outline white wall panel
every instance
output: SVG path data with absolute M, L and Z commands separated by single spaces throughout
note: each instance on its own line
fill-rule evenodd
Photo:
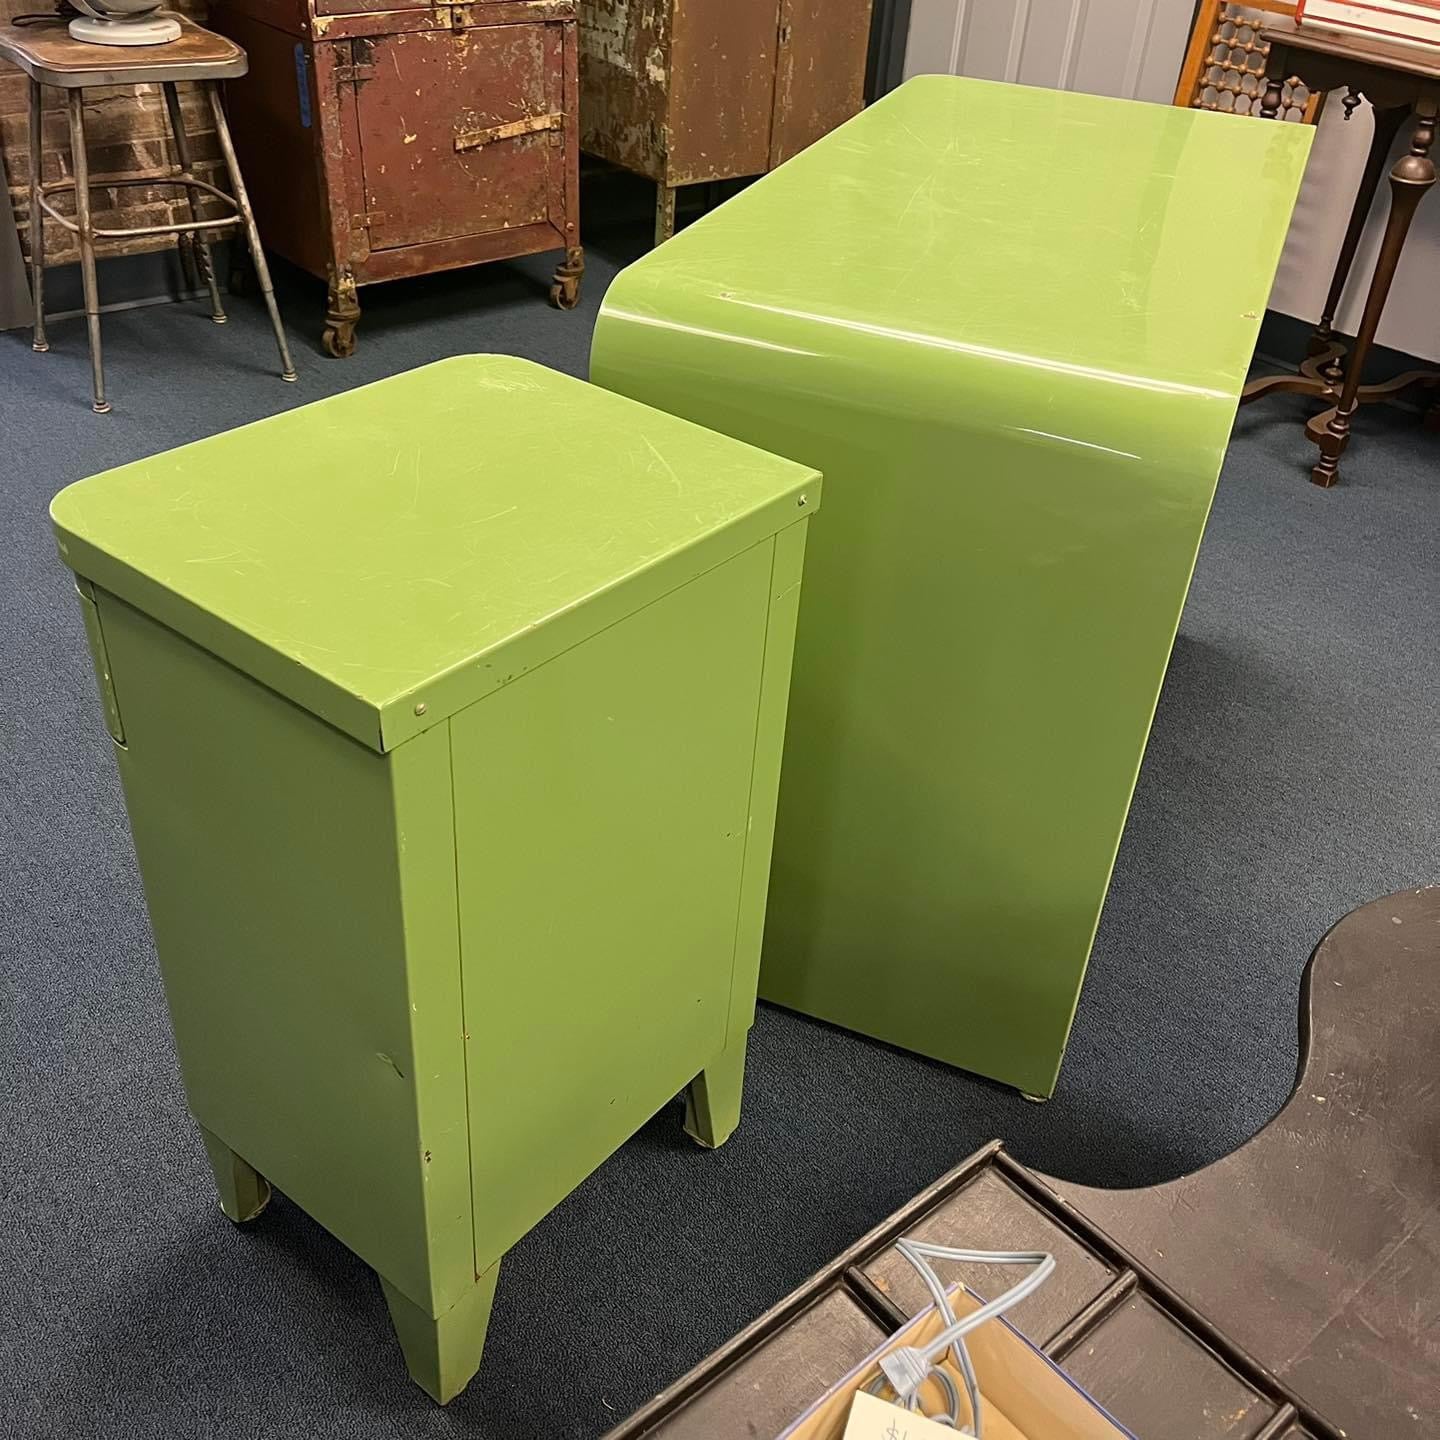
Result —
M 947 73 L 1145 99 L 1169 100 L 1190 20 L 1192 0 L 914 0 L 905 74 Z

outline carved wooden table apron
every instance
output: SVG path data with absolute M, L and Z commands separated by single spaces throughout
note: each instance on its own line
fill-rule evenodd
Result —
M 1440 1165 L 1435 1144 L 1440 1106 L 1433 1065 L 1440 1050 L 1440 886 L 1374 900 L 1344 918 L 1320 943 L 1305 973 L 1300 1004 L 1300 1064 L 1295 1091 L 1280 1113 L 1235 1153 L 1188 1176 L 1150 1188 L 1110 1192 L 1034 1175 L 992 1142 L 902 1208 L 619 1427 L 607 1440 L 722 1440 L 773 1435 L 930 1298 L 893 1246 L 903 1234 L 949 1245 L 1049 1249 L 1058 1259 L 1055 1274 L 1012 1313 L 1015 1323 L 1142 1440 L 1399 1440 L 1440 1434 Z M 953 1266 L 945 1272 L 985 1295 L 1008 1283 L 991 1268 Z
M 1242 394 L 1242 404 L 1279 390 L 1321 397 L 1329 407 L 1306 422 L 1306 434 L 1322 452 L 1310 475 L 1316 484 L 1329 487 L 1339 479 L 1339 461 L 1349 442 L 1354 415 L 1360 404 L 1386 399 L 1413 385 L 1440 386 L 1440 372 L 1414 369 L 1381 384 L 1361 385 L 1361 376 L 1381 318 L 1404 243 L 1418 205 L 1436 178 L 1431 154 L 1440 99 L 1440 56 L 1419 49 L 1277 22 L 1260 31 L 1271 46 L 1266 66 L 1267 86 L 1260 115 L 1277 119 L 1285 80 L 1296 75 L 1315 93 L 1345 88 L 1344 115 L 1348 121 L 1363 97 L 1371 105 L 1375 131 L 1322 315 L 1297 376 L 1266 377 L 1249 383 Z M 1345 364 L 1346 346 L 1335 339 L 1332 324 L 1354 260 L 1384 164 L 1401 123 L 1411 113 L 1416 118 L 1410 148 L 1390 169 L 1391 206 L 1355 343 Z M 1427 428 L 1440 429 L 1439 400 L 1426 415 Z

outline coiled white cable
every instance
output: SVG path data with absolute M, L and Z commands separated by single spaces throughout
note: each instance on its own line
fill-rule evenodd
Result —
M 929 1379 L 938 1382 L 949 1401 L 945 1411 L 927 1417 L 956 1429 L 961 1434 L 984 1440 L 979 1384 L 963 1337 L 987 1321 L 1007 1311 L 1036 1290 L 1054 1270 L 1056 1262 L 1051 1253 L 987 1251 L 941 1246 L 906 1238 L 898 1241 L 895 1248 L 918 1271 L 946 1325 L 939 1335 L 922 1347 L 902 1346 L 881 1358 L 882 1374 L 867 1387 L 874 1394 L 888 1382 L 900 1402 L 911 1412 L 920 1412 L 919 1390 Z M 930 1263 L 931 1259 L 988 1264 L 1033 1266 L 1031 1273 L 994 1300 L 957 1320 L 945 1288 Z M 961 1426 L 959 1392 L 951 1375 L 939 1364 L 950 1349 L 965 1386 L 973 1426 Z

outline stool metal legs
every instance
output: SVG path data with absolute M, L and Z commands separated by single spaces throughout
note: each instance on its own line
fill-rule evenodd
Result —
M 42 93 L 40 83 L 32 79 L 30 91 L 30 261 L 34 316 L 34 350 L 48 350 L 44 311 L 44 222 L 46 215 L 78 237 L 92 373 L 93 410 L 104 414 L 112 408 L 105 397 L 95 245 L 96 239 L 128 239 L 144 236 L 175 236 L 181 245 L 188 239 L 196 268 L 208 285 L 214 322 L 226 322 L 208 239 L 209 232 L 243 227 L 280 354 L 282 380 L 294 382 L 296 375 L 274 295 L 271 279 L 221 103 L 216 81 L 199 81 L 209 105 L 231 186 L 231 194 L 192 174 L 189 142 L 174 82 L 162 86 L 180 168 L 169 177 L 107 177 L 103 183 L 116 187 L 174 184 L 184 189 L 187 218 L 179 223 L 123 228 L 96 228 L 93 218 L 82 87 L 66 88 L 72 179 L 46 183 L 42 176 Z M 199 219 L 194 192 L 201 189 L 225 204 L 228 213 L 217 219 Z M 73 219 L 51 203 L 58 194 L 73 190 L 76 199 Z
M 111 407 L 104 394 L 104 387 L 98 295 L 87 149 L 84 130 L 83 93 L 79 88 L 67 90 L 69 135 L 75 184 L 76 208 L 85 310 L 91 361 L 93 396 L 92 409 L 97 413 L 107 413 Z
M 208 288 L 212 306 L 212 320 L 217 324 L 224 324 L 227 318 L 222 305 L 210 245 L 203 232 L 195 231 L 189 235 L 197 269 Z M 166 82 L 162 87 L 178 160 L 181 178 L 188 178 L 192 175 L 189 146 L 176 84 Z M 186 184 L 184 188 L 187 210 L 192 221 L 199 218 L 192 188 Z
M 31 78 L 29 85 L 29 136 L 30 182 L 29 236 L 31 283 L 34 314 L 33 349 L 38 352 L 48 351 L 49 346 L 45 331 L 43 301 L 44 255 L 44 230 L 45 216 L 41 201 L 43 151 L 42 136 L 42 89 L 38 82 Z
M 233 195 L 241 216 L 257 277 L 273 328 L 282 363 L 281 379 L 294 382 L 296 375 L 274 294 L 272 282 L 240 168 L 232 142 L 218 87 L 214 82 L 207 82 L 205 86 L 220 146 L 228 172 Z

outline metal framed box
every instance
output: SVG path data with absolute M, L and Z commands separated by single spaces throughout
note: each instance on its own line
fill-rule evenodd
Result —
M 226 96 L 228 113 L 265 243 L 330 286 L 322 345 L 334 357 L 353 354 L 362 285 L 538 252 L 564 251 L 551 291 L 552 302 L 566 309 L 577 303 L 584 265 L 578 219 L 578 68 L 574 0 L 385 0 L 216 0 L 209 23 L 247 49 L 251 73 Z
M 606 296 L 592 345 L 592 380 L 824 470 L 828 506 L 812 537 L 761 982 L 764 997 L 1046 1096 L 1054 1089 L 1097 922 L 1235 411 L 1311 140 L 1309 127 L 1260 125 L 1246 118 L 950 77 L 915 78 L 618 276 Z M 1230 200 L 1224 305 L 1197 279 L 1213 259 L 1214 195 Z
M 224 1209 L 236 1221 L 257 1213 L 273 1183 L 379 1272 L 413 1378 L 444 1402 L 475 1372 L 502 1254 L 666 1101 L 688 1086 L 687 1129 L 705 1145 L 721 1144 L 738 1120 L 745 1042 L 752 1015 L 805 526 L 820 497 L 816 473 L 521 360 L 479 356 L 447 361 L 94 477 L 63 490 L 51 507 L 62 554 L 76 572 L 149 905 L 190 1106 L 205 1135 Z
M 758 175 L 771 170 L 861 109 L 873 0 L 579 0 L 582 146 L 586 151 L 657 182 L 656 243 L 674 233 L 676 188 L 696 183 Z

